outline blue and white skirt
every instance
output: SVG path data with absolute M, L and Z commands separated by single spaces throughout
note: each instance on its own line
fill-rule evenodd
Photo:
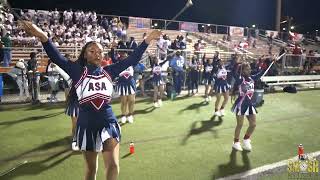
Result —
M 250 115 L 257 114 L 258 112 L 255 107 L 251 104 L 244 102 L 240 104 L 239 103 L 240 100 L 238 98 L 237 100 L 234 104 L 231 110 L 231 111 L 237 115 L 247 115 L 245 116 Z
M 204 78 L 204 85 L 212 85 L 213 79 L 211 78 Z
M 72 103 L 68 103 L 68 105 L 65 110 L 65 114 L 71 117 L 78 117 L 79 113 L 79 105 L 78 101 L 76 101 Z
M 229 88 L 231 88 L 229 84 L 225 84 L 221 85 L 216 83 L 214 86 L 215 92 L 218 93 L 225 93 L 231 89 Z
M 116 90 L 120 96 L 126 96 L 135 94 L 136 90 L 136 88 L 135 84 L 129 84 L 119 83 L 121 84 L 117 84 L 116 89 Z
M 101 152 L 103 149 L 103 144 L 107 139 L 112 138 L 116 139 L 119 143 L 120 142 L 121 136 L 121 129 L 120 125 L 116 122 L 112 123 L 107 123 L 107 125 L 103 127 L 99 128 L 93 127 L 95 128 L 86 127 L 82 127 L 78 122 L 77 126 L 76 133 L 74 138 L 80 150 L 83 151 Z

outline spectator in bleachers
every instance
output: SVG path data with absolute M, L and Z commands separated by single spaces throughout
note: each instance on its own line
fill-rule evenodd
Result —
M 204 47 L 203 41 L 204 40 L 200 39 L 197 41 L 198 42 L 194 44 L 194 53 L 196 56 L 199 61 L 201 58 L 201 52 L 200 52 Z
M 20 93 L 19 94 L 20 99 L 24 99 L 24 95 L 28 99 L 30 98 L 29 91 L 27 75 L 27 70 L 23 59 L 20 59 L 16 64 L 14 68 L 12 68 L 10 72 L 8 74 L 15 79 L 17 84 L 19 88 Z
M 57 24 L 59 23 L 60 19 L 60 15 L 59 10 L 58 12 L 56 7 L 55 9 L 52 13 L 52 18 L 54 23 Z
M 105 53 L 104 59 L 102 60 L 104 60 L 101 65 L 102 67 L 107 66 L 112 64 L 112 60 L 109 54 L 110 53 Z
M 171 43 L 167 35 L 163 35 L 162 38 L 161 36 L 157 43 L 157 51 L 158 57 L 160 61 L 165 60 L 167 57 L 168 50 L 171 45 Z
M 174 50 L 175 50 L 179 49 L 178 45 L 178 41 L 176 38 L 171 44 L 170 48 Z
M 257 43 L 255 38 L 254 40 L 253 38 L 252 47 L 252 48 L 256 48 L 256 43 Z
M 116 17 L 112 19 L 111 22 L 111 28 L 114 34 L 116 34 L 118 30 L 118 25 L 119 21 L 117 17 Z
M 1 40 L 1 35 L 0 37 L 0 63 L 2 63 L 3 59 L 3 54 L 4 56 L 3 52 L 3 48 L 4 46 L 2 41 Z
M 177 41 L 178 46 L 177 47 L 181 50 L 183 58 L 184 57 L 186 57 L 186 52 L 185 51 L 187 47 L 186 46 L 186 42 L 185 38 L 181 35 L 179 36 L 178 37 L 178 43 Z
M 109 23 L 107 17 L 103 17 L 101 21 L 101 25 L 107 32 L 109 28 Z
M 231 42 L 231 35 L 229 34 L 228 33 L 226 41 L 227 40 L 229 42 Z
M 127 43 L 127 47 L 128 49 L 132 49 L 132 50 L 138 47 L 138 44 L 136 42 L 134 37 L 130 37 L 130 41 L 128 42 Z
M 272 31 L 268 37 L 267 35 L 268 44 L 269 46 L 273 44 L 273 38 L 274 34 Z
M 92 24 L 97 24 L 97 17 L 96 12 L 92 12 L 90 16 L 90 20 Z
M 12 44 L 11 39 L 9 32 L 5 31 L 3 31 L 3 35 L 1 39 L 2 43 L 3 41 L 3 46 L 2 50 L 3 54 L 3 66 L 5 67 L 9 67 L 10 65 L 12 56 L 11 51 Z
M 118 42 L 117 37 L 113 37 L 113 39 L 111 43 L 110 42 L 111 49 L 113 47 L 117 47 L 118 46 Z
M 226 42 L 226 35 L 223 35 L 222 41 Z
M 146 31 L 145 33 L 144 31 L 142 38 L 143 39 L 145 39 L 147 35 Z
M 255 30 L 255 36 L 254 36 L 257 40 L 259 37 L 259 29 L 257 27 Z

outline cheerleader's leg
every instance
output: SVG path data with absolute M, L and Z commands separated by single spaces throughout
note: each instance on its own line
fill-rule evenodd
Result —
M 221 93 L 217 93 L 216 96 L 215 108 L 215 112 L 218 112 L 220 108 L 220 106 L 219 106 L 222 94 Z
M 224 93 L 223 94 L 224 99 L 220 109 L 224 109 L 228 101 L 229 97 L 229 91 L 227 91 Z
M 237 123 L 235 130 L 234 137 L 234 142 L 239 142 L 239 138 L 240 134 L 243 124 L 244 119 L 244 115 L 236 115 Z
M 127 115 L 128 105 L 127 100 L 128 102 L 128 96 L 123 96 L 125 95 L 121 96 L 120 95 L 121 106 L 121 110 L 122 116 L 126 116 Z
M 85 177 L 86 180 L 92 179 L 96 179 L 96 175 L 98 167 L 98 154 L 97 152 L 85 151 L 84 150 L 83 154 L 85 161 L 86 164 Z
M 119 165 L 119 143 L 116 139 L 112 138 L 107 140 L 106 140 L 103 145 L 103 151 L 102 153 L 104 161 L 105 169 L 106 170 L 105 175 L 106 175 L 105 179 L 111 180 L 115 180 L 118 179 L 119 171 L 120 170 Z
M 246 135 L 245 139 L 249 139 L 250 137 L 253 133 L 256 127 L 256 116 L 255 114 L 251 114 L 247 116 L 247 118 L 249 122 L 249 126 L 246 132 Z
M 159 87 L 159 95 L 158 99 L 162 100 L 164 91 L 164 85 L 161 84 Z
M 157 85 L 155 83 L 154 86 L 154 91 L 153 102 L 156 103 L 158 98 L 158 90 L 159 90 Z
M 133 115 L 135 102 L 135 94 L 132 94 L 128 96 L 128 105 L 129 115 Z

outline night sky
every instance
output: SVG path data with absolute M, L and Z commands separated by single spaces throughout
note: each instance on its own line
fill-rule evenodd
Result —
M 276 0 L 193 0 L 194 5 L 185 11 L 177 20 L 190 21 L 224 25 L 247 26 L 255 24 L 262 29 L 274 29 L 276 2 Z M 184 7 L 186 0 L 164 0 L 160 1 L 154 0 L 116 0 L 112 1 L 108 0 L 92 0 L 88 1 L 82 0 L 8 0 L 14 8 L 52 9 L 57 8 L 61 10 L 72 8 L 73 9 L 94 10 L 99 13 L 104 14 L 128 16 L 145 17 L 165 19 L 170 19 Z M 304 33 L 308 31 L 311 33 L 317 29 L 320 29 L 320 16 L 319 14 L 320 0 L 282 0 L 282 17 L 286 16 L 290 16 L 294 18 L 293 23 L 296 27 L 297 31 Z

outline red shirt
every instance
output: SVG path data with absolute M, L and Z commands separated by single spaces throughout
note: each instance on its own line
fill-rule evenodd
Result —
M 107 58 L 109 59 L 103 59 L 101 62 L 101 66 L 104 67 L 112 64 L 112 62 L 111 58 Z

